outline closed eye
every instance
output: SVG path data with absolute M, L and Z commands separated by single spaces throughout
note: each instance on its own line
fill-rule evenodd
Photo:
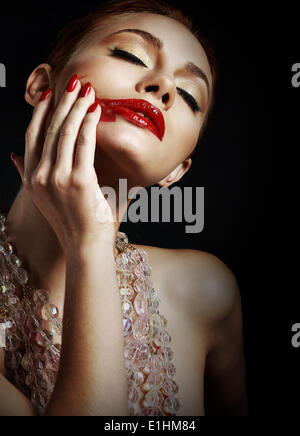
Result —
M 197 103 L 195 99 L 188 93 L 180 88 L 177 88 L 177 91 L 178 89 L 180 95 L 182 95 L 185 100 L 191 107 L 194 113 L 195 112 L 202 112 L 201 108 L 200 107 Z
M 112 56 L 122 58 L 127 60 L 137 65 L 141 65 L 147 68 L 147 64 L 146 66 L 139 58 L 132 54 L 126 51 L 116 48 L 112 49 L 110 49 L 111 53 Z M 195 100 L 192 96 L 192 95 L 180 88 L 177 88 L 178 92 L 189 105 L 193 111 L 194 112 L 201 112 L 202 110 Z
M 111 55 L 117 57 L 123 58 L 135 64 L 141 65 L 145 67 L 147 67 L 140 59 L 130 53 L 126 51 L 121 50 L 117 48 L 113 48 L 115 49 L 111 49 Z

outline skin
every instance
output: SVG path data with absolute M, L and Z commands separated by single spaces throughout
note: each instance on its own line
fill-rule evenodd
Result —
M 7 222 L 9 236 L 19 257 L 25 260 L 33 284 L 48 290 L 52 301 L 72 319 L 71 296 L 77 295 L 82 303 L 93 311 L 93 293 L 85 295 L 88 283 L 98 274 L 96 270 L 86 268 L 87 258 L 91 263 L 91 253 L 112 252 L 114 238 L 121 223 L 100 223 L 95 216 L 97 205 L 95 194 L 99 186 L 111 186 L 118 192 L 118 178 L 127 178 L 128 189 L 135 186 L 147 187 L 155 183 L 167 187 L 179 180 L 191 166 L 191 159 L 187 157 L 195 146 L 210 103 L 205 83 L 182 71 L 186 61 L 192 61 L 204 71 L 211 86 L 211 74 L 206 54 L 197 39 L 181 24 L 170 18 L 147 13 L 139 13 L 124 17 L 117 17 L 91 36 L 73 56 L 55 81 L 49 64 L 39 64 L 28 78 L 25 99 L 34 109 L 33 119 L 26 132 L 26 156 L 16 158 L 16 165 L 24 186 L 20 191 L 9 212 Z M 247 413 L 240 295 L 234 275 L 220 260 L 210 254 L 194 250 L 171 250 L 152 247 L 136 246 L 146 249 L 153 272 L 153 283 L 160 296 L 160 312 L 166 316 L 173 349 L 183 415 L 223 414 L 242 415 Z M 98 122 L 101 109 L 87 115 L 87 111 L 96 96 L 100 98 L 143 98 L 161 109 L 165 120 L 166 132 L 161 143 L 151 132 L 135 126 L 118 116 L 116 123 Z M 4 379 L 0 377 L 1 395 L 5 395 L 14 414 L 33 414 L 26 399 Z M 107 40 L 106 35 L 125 28 L 141 29 L 152 33 L 164 42 L 164 49 L 159 51 L 145 44 L 139 36 L 126 33 Z M 115 47 L 129 51 L 144 61 L 148 68 L 109 55 L 108 49 Z M 93 347 L 82 342 L 77 345 L 86 351 L 82 366 L 72 367 L 73 374 L 82 379 L 84 371 L 93 360 Z M 61 378 L 52 409 L 54 415 L 65 400 L 63 393 L 73 389 Z M 191 93 L 203 110 L 195 114 L 175 88 L 179 87 Z M 67 280 L 75 266 L 83 274 L 82 287 Z M 76 72 L 80 80 L 73 93 L 66 93 L 65 88 L 69 79 Z M 92 90 L 87 97 L 79 98 L 80 88 L 87 82 L 91 82 Z M 72 355 L 66 338 L 64 365 L 71 365 Z M 73 324 L 86 325 L 90 312 L 82 310 L 81 323 L 75 316 Z M 51 85 L 53 91 L 47 101 L 39 102 L 41 93 Z M 117 205 L 117 216 L 125 214 L 128 201 Z M 115 310 L 114 324 L 118 324 L 119 308 L 114 300 Z M 110 212 L 111 204 L 100 195 L 100 199 Z M 120 376 L 120 393 L 125 392 L 124 379 Z M 108 283 L 115 288 L 114 277 L 111 273 Z M 4 373 L 3 363 L 0 349 L 0 372 Z M 112 273 L 113 257 L 106 269 Z M 106 290 L 98 287 L 95 292 L 106 294 Z M 93 330 L 81 333 L 92 338 Z M 98 322 L 100 307 L 95 315 L 94 323 Z M 122 340 L 116 328 L 116 343 Z M 109 365 L 115 358 L 112 350 Z M 206 389 L 204 393 L 204 370 Z M 103 339 L 103 348 L 108 346 Z

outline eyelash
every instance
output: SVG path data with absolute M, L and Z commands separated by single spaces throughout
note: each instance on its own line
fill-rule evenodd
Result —
M 141 65 L 145 67 L 147 67 L 140 59 L 126 51 L 118 49 L 119 48 L 113 48 L 115 49 L 110 49 L 112 57 L 113 56 L 123 58 L 137 65 Z M 190 106 L 194 113 L 195 112 L 200 112 L 202 111 L 200 107 L 197 103 L 195 99 L 188 93 L 180 88 L 177 88 L 177 89 L 179 93 Z

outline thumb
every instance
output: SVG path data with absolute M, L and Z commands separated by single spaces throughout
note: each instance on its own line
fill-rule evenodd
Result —
M 23 183 L 24 175 L 24 157 L 22 156 L 16 155 L 15 153 L 11 153 L 11 159 L 21 178 Z

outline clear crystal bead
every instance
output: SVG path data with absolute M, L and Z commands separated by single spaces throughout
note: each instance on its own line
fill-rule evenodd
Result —
M 130 265 L 134 265 L 138 264 L 140 260 L 139 261 L 139 257 L 137 260 L 135 253 L 135 250 L 131 251 L 129 251 L 126 253 L 127 257 L 128 260 Z
M 151 276 L 152 270 L 151 266 L 145 263 L 143 265 L 143 271 L 146 276 Z
M 137 314 L 140 315 L 144 315 L 148 313 L 148 307 L 147 300 L 144 294 L 142 293 L 140 293 L 136 295 L 134 302 L 134 306 Z
M 118 233 L 115 241 L 117 248 L 122 249 L 124 245 L 128 243 L 128 239 L 126 234 L 124 232 L 120 232 L 120 230 Z
M 20 352 L 15 351 L 13 352 L 7 352 L 5 356 L 5 362 L 8 369 L 14 370 L 18 368 L 20 365 L 22 360 L 22 356 Z
M 164 400 L 163 394 L 157 389 L 153 389 L 147 393 L 143 402 L 144 407 L 161 407 L 162 404 Z
M 21 362 L 22 367 L 27 371 L 31 371 L 33 368 L 33 353 L 29 352 L 24 355 Z
M 122 310 L 124 315 L 130 315 L 133 310 L 133 306 L 131 302 L 129 300 L 125 299 L 122 304 Z
M 33 296 L 33 300 L 36 305 L 40 305 L 42 306 L 47 303 L 49 302 L 49 297 L 47 291 L 43 289 L 38 289 L 34 292 Z
M 134 384 L 138 386 L 142 386 L 145 380 L 145 377 L 143 373 L 139 371 L 135 371 L 134 373 L 134 377 L 133 380 Z
M 136 319 L 133 324 L 132 330 L 134 335 L 135 339 L 140 340 L 147 340 L 151 330 L 151 327 L 149 317 L 146 315 L 141 315 L 136 318 Z
M 155 314 L 159 306 L 160 300 L 159 298 L 154 291 L 155 290 L 152 290 L 147 293 L 148 305 L 150 313 Z
M 17 268 L 19 269 L 14 269 L 11 273 L 11 279 L 14 283 L 15 282 L 20 285 L 26 284 L 28 280 L 28 274 L 25 269 L 21 268 Z
M 13 247 L 12 246 L 9 242 L 2 240 L 0 240 L 0 252 L 2 252 L 6 257 L 6 255 L 10 255 L 13 251 Z
M 118 285 L 120 286 L 124 286 L 128 284 L 129 283 L 131 283 L 134 278 L 134 275 L 129 271 L 119 270 L 118 272 L 117 270 L 117 275 Z
M 166 371 L 168 376 L 170 377 L 174 377 L 176 373 L 176 369 L 174 364 L 171 362 L 166 365 Z
M 136 264 L 140 263 L 144 261 L 144 259 L 139 249 L 135 249 L 130 253 L 132 253 L 131 256 L 133 257 Z
M 9 297 L 8 298 L 8 303 L 10 308 L 14 310 L 19 307 L 20 303 L 20 301 L 18 297 L 14 295 L 13 295 Z
M 60 335 L 62 332 L 62 324 L 63 322 L 61 318 L 57 318 L 52 320 L 53 324 L 53 326 L 54 332 L 58 335 Z
M 133 288 L 129 285 L 125 285 L 127 286 L 121 286 L 119 289 L 120 295 L 125 298 L 128 299 L 132 299 L 134 296 L 134 292 Z
M 59 316 L 59 312 L 57 307 L 54 304 L 50 303 L 46 303 L 42 308 L 42 318 L 47 321 L 58 317 Z
M 58 369 L 60 357 L 60 351 L 53 345 L 52 345 L 47 349 L 45 350 L 44 354 L 45 364 L 45 368 L 55 371 L 59 370 Z
M 136 255 L 137 261 L 138 259 L 140 263 L 141 262 L 147 263 L 148 261 L 148 254 L 145 250 L 141 249 L 137 249 L 138 253 Z
M 11 267 L 16 268 L 18 268 L 22 266 L 22 263 L 20 259 L 14 254 L 9 254 L 11 255 L 7 256 L 7 261 Z
M 166 361 L 168 362 L 172 360 L 173 358 L 173 352 L 171 348 L 169 347 L 160 347 L 158 350 L 157 354 L 161 359 Z
M 131 344 L 126 346 L 125 349 L 125 355 L 126 359 L 134 363 L 136 361 L 146 362 L 148 359 L 150 355 L 150 353 L 148 345 L 143 343 L 144 342 L 132 342 Z
M 133 286 L 137 293 L 142 293 L 146 292 L 148 288 L 147 287 L 145 281 L 141 279 L 136 279 L 134 282 Z
M 175 414 L 179 409 L 180 408 L 180 404 L 178 399 L 172 396 L 165 398 L 164 403 L 164 409 L 167 413 L 171 414 Z
M 176 382 L 173 379 L 167 378 L 163 384 L 162 385 L 162 391 L 167 395 L 177 394 L 178 392 L 178 386 Z
M 9 271 L 5 268 L 0 268 L 0 283 L 5 283 L 9 281 L 10 280 L 10 276 Z
M 26 321 L 26 326 L 31 332 L 35 332 L 39 329 L 40 325 L 39 321 L 36 319 L 34 315 L 30 316 L 29 316 Z
M 128 400 L 133 403 L 136 403 L 137 402 L 139 398 L 139 394 L 136 388 L 135 387 L 131 387 L 129 391 L 129 393 Z
M 12 352 L 18 349 L 20 345 L 20 341 L 15 337 L 8 334 L 6 336 L 6 350 Z
M 26 320 L 26 314 L 23 308 L 21 307 L 20 306 L 14 315 L 14 318 L 17 324 L 20 326 L 24 325 Z
M 35 335 L 35 340 L 38 346 L 45 348 L 50 346 L 52 342 L 50 336 L 45 332 L 41 330 L 38 330 Z
M 126 254 L 125 253 L 121 253 L 119 254 L 118 254 L 115 260 L 115 263 L 118 269 L 123 270 L 127 270 L 130 264 L 130 262 Z
M 27 316 L 33 315 L 33 311 L 34 305 L 32 301 L 27 298 L 24 298 L 22 301 L 22 307 Z

